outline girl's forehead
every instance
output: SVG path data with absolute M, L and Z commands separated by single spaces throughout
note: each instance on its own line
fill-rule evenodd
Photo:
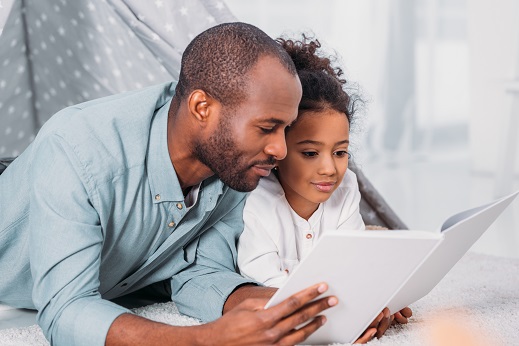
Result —
M 291 127 L 287 134 L 287 137 L 314 136 L 324 136 L 336 134 L 348 137 L 349 135 L 349 122 L 347 116 L 343 113 L 332 110 L 327 110 L 320 112 L 306 112 L 299 115 L 295 123 Z

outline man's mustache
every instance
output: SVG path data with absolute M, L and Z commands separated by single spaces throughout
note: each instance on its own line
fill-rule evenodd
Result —
M 260 161 L 256 161 L 251 164 L 250 167 L 257 165 L 275 165 L 277 161 L 273 156 L 271 156 L 266 160 Z

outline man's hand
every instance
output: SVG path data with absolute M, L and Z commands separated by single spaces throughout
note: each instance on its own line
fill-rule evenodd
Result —
M 207 344 L 230 345 L 266 344 L 293 345 L 303 341 L 326 322 L 326 318 L 317 314 L 339 303 L 336 297 L 327 297 L 312 301 L 327 290 L 327 285 L 322 283 L 308 288 L 293 295 L 277 305 L 266 309 L 264 307 L 268 299 L 264 297 L 260 298 L 250 298 L 245 300 L 226 312 L 220 319 L 202 326 L 205 330 L 207 337 Z M 295 329 L 300 325 L 309 322 L 299 329 Z

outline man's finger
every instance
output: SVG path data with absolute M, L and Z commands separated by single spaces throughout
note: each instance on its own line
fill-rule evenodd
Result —
M 307 322 L 312 319 L 326 309 L 337 304 L 337 297 L 326 297 L 311 302 L 307 304 L 297 311 L 281 320 L 277 325 L 277 328 L 283 333 L 287 333 L 291 330 L 295 329 L 299 326 Z
M 276 305 L 265 310 L 273 319 L 280 320 L 287 316 L 292 314 L 303 307 L 305 305 L 313 300 L 326 291 L 328 288 L 327 284 L 323 283 L 320 283 L 305 289 L 291 296 L 280 303 Z M 314 316 L 318 314 L 321 311 L 329 307 L 327 304 L 323 304 L 321 310 L 316 309 Z

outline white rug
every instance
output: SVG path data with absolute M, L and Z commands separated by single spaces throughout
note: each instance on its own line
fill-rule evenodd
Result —
M 448 344 L 479 345 L 519 345 L 519 259 L 511 259 L 468 253 L 430 294 L 412 306 L 414 314 L 409 324 L 391 327 L 383 338 L 369 342 L 369 345 L 442 345 Z M 197 320 L 179 314 L 177 309 L 173 303 L 163 303 L 136 309 L 137 314 L 153 320 L 174 325 L 191 325 L 198 324 Z M 0 345 L 49 345 L 37 325 L 28 327 L 0 330 Z

